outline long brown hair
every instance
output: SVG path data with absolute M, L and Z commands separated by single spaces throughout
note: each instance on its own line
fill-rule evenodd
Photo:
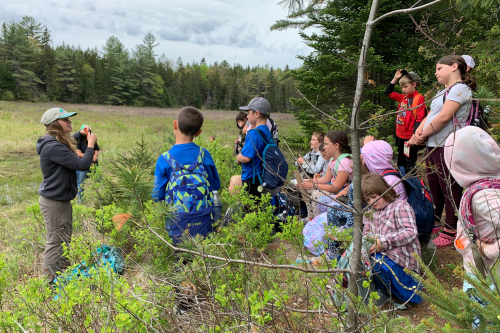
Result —
M 462 81 L 474 91 L 477 91 L 477 83 L 475 77 L 470 74 L 467 70 L 467 65 L 465 61 L 461 56 L 455 55 L 449 55 L 443 57 L 437 61 L 438 64 L 442 64 L 446 65 L 451 66 L 456 63 L 460 72 Z
M 62 127 L 58 122 L 57 120 L 46 126 L 46 133 L 56 138 L 56 140 L 65 145 L 73 152 L 75 153 L 76 151 L 76 142 L 74 138 L 70 135 L 70 133 L 64 131 Z

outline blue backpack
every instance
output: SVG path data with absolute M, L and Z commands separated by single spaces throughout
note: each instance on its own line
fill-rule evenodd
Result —
M 434 211 L 433 204 L 430 192 L 426 187 L 423 181 L 416 177 L 412 177 L 403 181 L 408 197 L 407 201 L 413 209 L 415 214 L 417 227 L 419 235 L 427 235 L 431 234 L 434 224 Z M 402 166 L 399 173 L 395 170 L 387 170 L 382 173 L 381 176 L 393 175 L 402 178 L 405 176 L 405 171 Z
M 288 173 L 288 164 L 282 153 L 272 138 L 269 141 L 265 139 L 266 135 L 263 131 L 257 128 L 255 129 L 266 145 L 261 156 L 263 164 L 263 171 L 261 175 L 256 172 L 255 164 L 253 164 L 253 171 L 254 177 L 253 181 L 255 181 L 255 175 L 257 174 L 263 188 L 271 192 L 283 186 Z
M 190 236 L 200 235 L 204 236 L 212 230 L 213 195 L 210 189 L 210 185 L 208 179 L 208 174 L 203 164 L 205 153 L 204 149 L 200 147 L 200 151 L 195 161 L 188 165 L 182 165 L 166 151 L 162 156 L 173 170 L 166 188 L 165 200 L 167 204 L 172 206 L 175 211 L 175 216 L 174 221 L 166 221 L 171 223 L 171 236 L 174 242 L 177 243 L 185 230 L 189 230 Z

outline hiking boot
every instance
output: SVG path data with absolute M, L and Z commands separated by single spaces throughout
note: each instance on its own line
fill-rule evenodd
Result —
M 386 303 L 390 300 L 390 296 L 386 291 L 378 290 L 377 291 L 379 298 L 380 299 L 374 300 L 374 304 L 378 307 L 380 308 Z

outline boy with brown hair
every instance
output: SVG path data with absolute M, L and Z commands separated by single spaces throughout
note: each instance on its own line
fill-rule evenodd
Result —
M 406 173 L 410 172 L 416 163 L 419 149 L 418 145 L 410 147 L 408 142 L 412 137 L 422 121 L 423 121 L 427 114 L 424 97 L 416 91 L 417 86 L 421 84 L 421 80 L 417 73 L 404 70 L 398 69 L 395 74 L 393 79 L 386 89 L 385 94 L 390 98 L 399 102 L 398 109 L 399 112 L 396 117 L 396 142 L 398 149 L 398 159 L 397 163 L 398 167 L 404 167 Z M 398 79 L 403 93 L 401 94 L 393 91 Z M 406 155 L 405 152 L 405 145 L 406 147 Z
M 213 196 L 212 191 L 220 190 L 220 179 L 214 162 L 209 152 L 193 142 L 194 137 L 200 135 L 203 122 L 203 114 L 197 109 L 193 107 L 183 107 L 173 122 L 174 134 L 176 142 L 170 150 L 160 155 L 157 161 L 154 180 L 154 187 L 152 196 L 155 201 L 164 201 L 174 209 L 173 218 L 167 216 L 166 227 L 175 245 L 180 241 L 184 231 L 188 230 L 190 236 L 200 235 L 204 236 L 212 231 Z

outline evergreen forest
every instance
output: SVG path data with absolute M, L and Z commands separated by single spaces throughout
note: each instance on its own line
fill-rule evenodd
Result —
M 31 17 L 25 16 L 20 22 L 3 22 L 0 35 L 0 100 L 47 101 L 57 101 L 71 103 L 163 107 L 177 107 L 189 105 L 205 109 L 236 110 L 238 106 L 247 104 L 250 99 L 257 95 L 265 95 L 276 112 L 284 112 L 293 108 L 289 99 L 297 94 L 295 88 L 295 80 L 291 77 L 289 67 L 284 64 L 284 69 L 265 66 L 245 66 L 238 64 L 230 64 L 224 60 L 208 65 L 203 57 L 200 62 L 184 63 L 180 57 L 175 62 L 163 55 L 157 55 L 154 50 L 158 43 L 153 33 L 148 33 L 144 36 L 143 43 L 128 49 L 116 36 L 110 36 L 104 46 L 84 50 L 69 44 L 54 45 L 48 28 Z

